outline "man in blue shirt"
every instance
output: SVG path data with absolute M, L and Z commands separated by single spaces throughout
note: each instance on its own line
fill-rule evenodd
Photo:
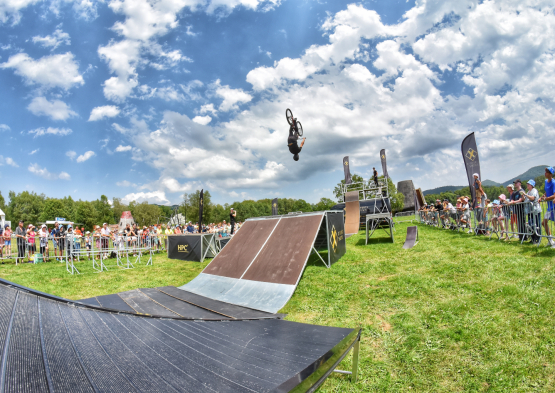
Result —
M 194 227 L 191 222 L 189 222 L 187 228 L 187 232 L 190 233 L 194 233 L 194 229 L 195 231 Z
M 551 232 L 549 226 L 549 221 L 555 221 L 554 208 L 553 200 L 555 199 L 555 181 L 553 180 L 553 176 L 555 172 L 554 168 L 550 166 L 545 169 L 545 195 L 540 198 L 540 202 L 547 201 L 547 210 L 544 216 L 543 221 L 543 225 L 547 234 L 548 238 L 548 242 L 551 247 L 555 249 L 555 242 L 553 241 Z

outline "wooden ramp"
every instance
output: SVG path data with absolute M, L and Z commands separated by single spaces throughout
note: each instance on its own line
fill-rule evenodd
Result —
M 360 228 L 360 212 L 359 191 L 352 191 L 345 193 L 345 231 L 348 236 L 358 233 Z
M 333 254 L 332 261 L 327 263 L 319 256 L 328 267 L 345 253 L 345 241 L 342 212 L 317 212 L 304 214 L 249 219 L 200 275 L 179 289 L 216 300 L 271 313 L 275 313 L 285 305 L 292 295 L 301 277 L 311 253 L 316 251 L 315 242 L 328 249 L 328 258 Z

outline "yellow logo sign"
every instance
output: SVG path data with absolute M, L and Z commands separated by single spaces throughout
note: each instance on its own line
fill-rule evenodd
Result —
M 274 208 L 278 206 L 277 205 L 275 202 L 273 205 Z
M 332 225 L 332 229 L 330 238 L 329 242 L 335 254 L 337 251 L 338 241 L 338 237 L 337 232 L 334 225 L 333 227 Z
M 203 203 L 203 199 L 200 200 L 200 204 L 202 207 Z
M 477 152 L 471 148 L 469 148 L 465 156 L 470 160 L 473 161 L 477 158 Z
M 346 160 L 344 163 L 345 166 L 348 166 L 349 164 L 348 160 L 347 162 Z
M 382 155 L 382 159 L 385 159 L 385 155 Z
M 178 245 L 178 252 L 188 252 L 188 245 Z

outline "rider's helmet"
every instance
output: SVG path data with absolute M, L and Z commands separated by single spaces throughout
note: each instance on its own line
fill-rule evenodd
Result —
M 296 153 L 293 157 L 294 160 L 297 161 L 299 160 L 299 155 L 297 154 Z

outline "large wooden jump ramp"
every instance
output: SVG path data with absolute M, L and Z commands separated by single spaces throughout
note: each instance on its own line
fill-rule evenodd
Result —
M 360 227 L 360 210 L 359 191 L 351 191 L 345 193 L 345 231 L 347 235 L 358 234 Z
M 195 279 L 179 288 L 213 299 L 258 310 L 275 313 L 284 306 L 291 297 L 300 279 L 311 253 L 323 248 L 328 250 L 328 263 L 318 254 L 328 268 L 345 253 L 345 238 L 342 210 L 301 214 L 249 219 L 215 258 Z

